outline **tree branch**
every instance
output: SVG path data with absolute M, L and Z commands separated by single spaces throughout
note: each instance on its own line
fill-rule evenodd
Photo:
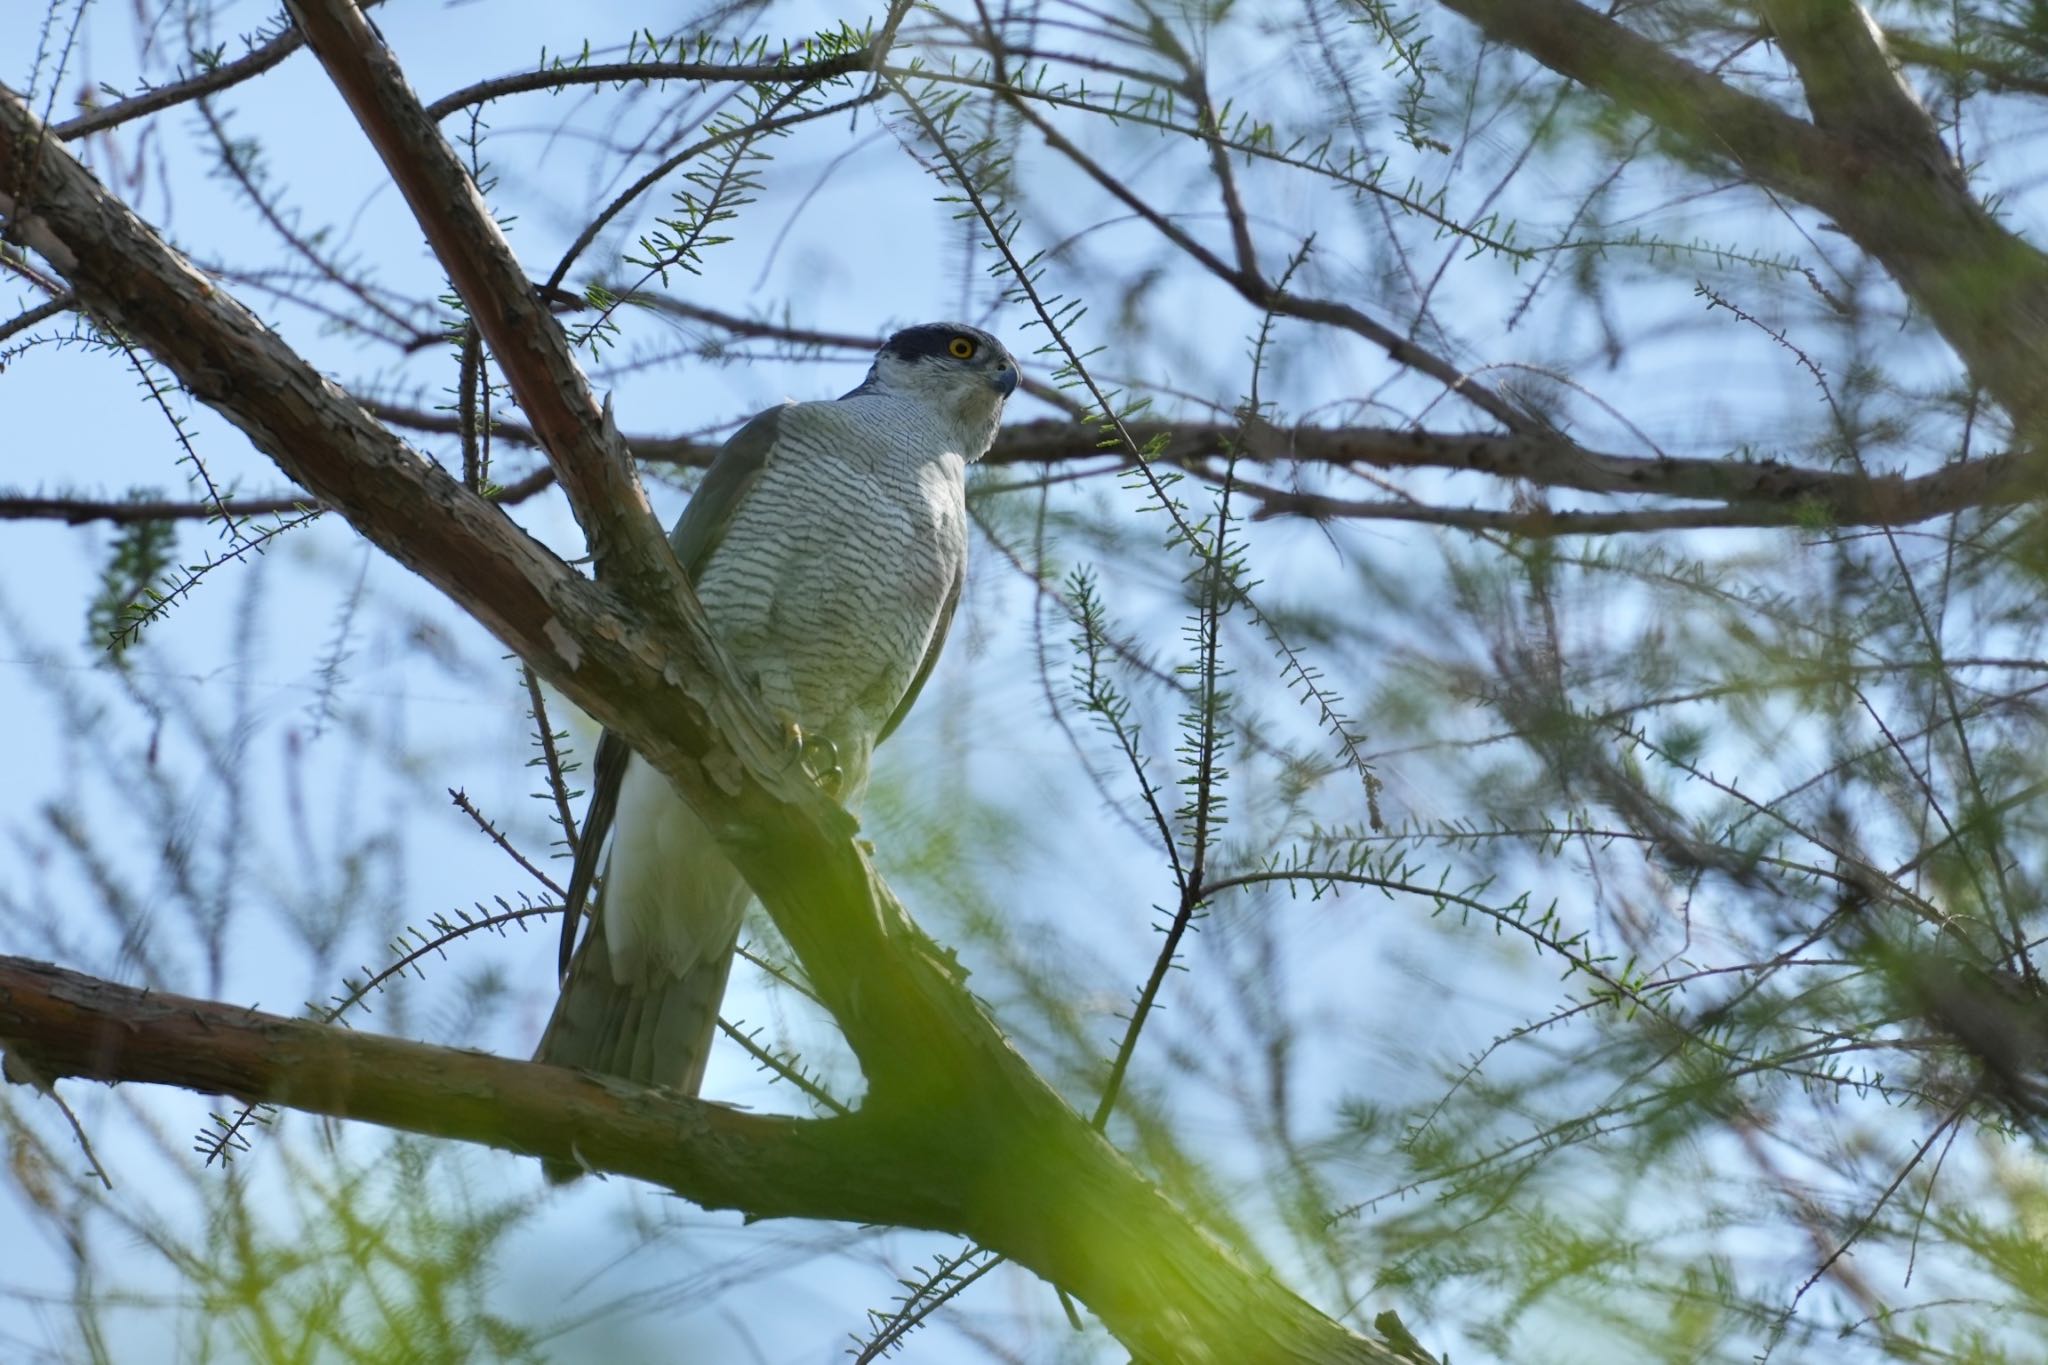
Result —
M 571 85 L 626 83 L 650 85 L 677 80 L 698 82 L 773 83 L 799 86 L 868 70 L 874 65 L 878 48 L 865 47 L 833 57 L 798 63 L 723 64 L 714 62 L 632 61 L 584 65 L 565 69 L 521 72 L 477 82 L 440 98 L 425 108 L 428 115 L 437 121 L 460 109 L 519 93 L 560 90 Z
M 1261 504 L 1260 519 L 1290 515 L 1319 520 L 1390 520 L 1536 535 L 1624 533 L 1668 529 L 1794 526 L 1907 526 L 1968 510 L 2012 506 L 2032 496 L 2031 461 L 2011 452 L 1955 463 L 1920 476 L 1823 469 L 1774 461 L 1643 456 L 1596 452 L 1550 437 L 1372 427 L 1294 428 L 1134 421 L 1126 429 L 1144 447 L 1160 440 L 1158 458 L 1190 468 L 1223 455 L 1231 442 L 1238 462 L 1473 473 L 1545 489 L 1672 498 L 1713 504 L 1705 507 L 1537 512 L 1439 505 L 1394 499 L 1364 501 L 1238 480 Z M 0 519 L 125 523 L 287 513 L 317 504 L 315 499 L 287 494 L 213 502 L 0 494 Z M 1098 429 L 1089 424 L 1042 418 L 1005 427 L 983 464 L 1053 464 L 1101 459 Z M 638 461 L 702 468 L 716 455 L 719 444 L 690 438 L 627 436 L 626 447 Z M 455 435 L 460 420 L 452 414 L 366 401 L 368 413 L 415 430 Z M 554 483 L 554 470 L 543 466 L 490 494 L 499 505 L 518 505 Z M 492 425 L 496 438 L 532 446 L 532 428 L 506 421 Z
M 1981 79 L 1985 90 L 1993 93 L 2014 92 L 2038 98 L 2048 96 L 2048 82 L 2036 71 L 1969 46 L 1931 42 L 1911 32 L 1893 29 L 1884 34 L 1886 45 L 1902 60 L 1948 76 L 1966 72 Z
M 0 520 L 53 520 L 75 525 L 104 521 L 115 525 L 162 521 L 204 520 L 222 516 L 238 520 L 246 517 L 291 514 L 323 507 L 316 498 L 291 494 L 203 501 L 155 499 L 123 500 L 74 496 L 0 495 Z M 554 483 L 553 468 L 544 467 L 487 494 L 491 501 L 504 506 L 517 505 Z
M 270 70 L 303 45 L 303 39 L 297 31 L 288 27 L 234 60 L 213 67 L 199 74 L 150 89 L 52 126 L 52 133 L 65 140 L 77 139 L 236 85 Z M 371 8 L 381 0 L 364 0 L 363 8 Z
M 1935 126 L 1922 105 L 1896 72 L 1879 31 L 1855 0 L 1766 0 L 1764 10 L 1774 34 L 1797 71 L 1816 126 L 1886 154 L 1949 169 L 1950 177 L 1960 182 Z
M 1971 509 L 1995 509 L 2033 498 L 2031 459 L 2009 454 L 1960 463 L 1917 477 L 1829 472 L 1784 465 L 1724 463 L 1720 471 L 1730 491 L 1719 496 L 1675 491 L 1682 478 L 1646 479 L 1631 492 L 1710 500 L 1710 507 L 1529 510 L 1448 507 L 1399 499 L 1357 500 L 1269 486 L 1239 477 L 1238 486 L 1261 502 L 1255 520 L 1292 515 L 1318 520 L 1392 520 L 1534 536 L 1589 535 L 1720 528 L 1908 526 Z M 1530 478 L 1542 487 L 1572 487 L 1562 480 Z
M 1763 460 L 1632 455 L 1594 451 L 1559 437 L 1384 427 L 1283 427 L 1271 424 L 1130 421 L 1124 427 L 1142 449 L 1159 440 L 1158 458 L 1184 465 L 1233 451 L 1240 462 L 1475 473 L 1552 489 L 1675 498 L 1727 504 L 1730 509 L 1799 509 L 1799 514 L 1845 524 L 1909 524 L 1970 508 L 2008 506 L 2030 496 L 2028 460 L 2013 451 L 1950 464 L 1924 475 L 1876 474 Z M 1004 426 L 982 465 L 1057 464 L 1114 456 L 1093 424 L 1043 418 Z M 704 468 L 721 448 L 716 441 L 634 435 L 625 439 L 635 459 Z M 380 418 L 411 429 L 453 434 L 458 425 L 453 415 L 372 402 L 365 405 Z M 510 421 L 493 427 L 499 438 L 532 445 L 531 429 Z M 1790 518 L 1768 512 L 1736 524 L 1781 524 Z M 1342 515 L 1326 507 L 1315 515 Z
M 77 300 L 67 291 L 60 291 L 43 303 L 29 308 L 12 318 L 0 323 L 0 341 L 4 341 L 51 318 L 75 310 Z
M 462 299 L 557 473 L 602 575 L 648 591 L 687 591 L 607 410 L 601 411 L 572 355 L 566 335 L 535 290 L 458 156 L 420 105 L 392 55 L 352 0 L 287 0 L 299 28 L 380 157 Z
M 1820 210 L 1886 270 L 2034 444 L 2048 419 L 2048 389 L 2039 380 L 2048 367 L 2048 256 L 2003 226 L 1977 201 L 1936 137 L 1930 146 L 1918 111 L 1901 127 L 1898 90 L 1878 94 L 1874 62 L 1884 62 L 1873 35 L 1849 36 L 1864 20 L 1848 0 L 1788 0 L 1772 8 L 1795 19 L 1787 45 L 1824 127 L 1806 122 L 1693 66 L 1642 35 L 1574 0 L 1439 0 L 1488 35 L 1655 123 L 1701 160 L 1733 164 L 1755 182 Z
M 47 1087 L 64 1078 L 167 1085 L 557 1159 L 650 1181 L 711 1209 L 737 1209 L 753 1217 L 800 1217 L 947 1230 L 965 1217 L 922 1172 L 902 1165 L 859 1115 L 814 1120 L 766 1116 L 556 1068 L 423 1044 L 104 981 L 28 959 L 0 955 L 0 1039 L 7 1078 Z
M 1448 360 L 1345 302 L 1295 294 L 1211 251 L 1059 131 L 1015 89 L 1001 84 L 996 91 L 1005 106 L 1034 128 L 1044 141 L 1195 262 L 1234 289 L 1246 302 L 1263 311 L 1347 330 L 1382 348 L 1392 362 L 1428 376 L 1513 431 L 1521 434 L 1541 433 L 1545 426 L 1504 396 Z

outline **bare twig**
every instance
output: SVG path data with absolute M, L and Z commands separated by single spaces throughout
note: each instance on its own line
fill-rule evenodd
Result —
M 41 304 L 35 305 L 0 324 L 0 343 L 51 318 L 77 309 L 76 297 L 67 290 L 61 290 Z
M 472 820 L 484 834 L 521 868 L 558 898 L 564 895 L 563 889 L 556 881 L 517 850 L 503 832 L 479 810 L 463 789 L 450 788 L 448 792 L 454 805 Z
M 605 84 L 653 84 L 670 81 L 805 85 L 867 71 L 876 58 L 876 48 L 865 47 L 833 57 L 810 62 L 739 63 L 652 61 L 602 63 L 516 73 L 477 82 L 433 101 L 424 108 L 435 122 L 456 111 L 510 95 L 539 91 L 556 91 L 582 85 Z
M 60 139 L 73 140 L 228 88 L 272 69 L 304 44 L 297 30 L 288 27 L 238 58 L 200 73 L 143 92 L 53 126 L 52 130 Z M 371 8 L 382 0 L 363 0 L 363 9 Z
M 300 514 L 319 510 L 325 505 L 310 496 L 277 496 L 254 498 L 227 498 L 218 503 L 180 500 L 145 500 L 135 501 L 55 496 L 32 497 L 0 494 L 0 520 L 53 520 L 76 524 L 105 521 L 112 524 L 203 519 L 226 515 L 240 521 L 254 516 Z M 517 505 L 553 483 L 553 470 L 544 468 L 496 491 L 491 500 L 502 505 Z

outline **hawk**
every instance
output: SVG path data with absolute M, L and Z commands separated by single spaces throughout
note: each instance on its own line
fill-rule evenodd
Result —
M 723 447 L 673 530 L 671 542 L 716 634 L 770 709 L 791 724 L 810 768 L 835 797 L 854 805 L 866 785 L 873 748 L 899 727 L 933 668 L 960 596 L 966 564 L 965 467 L 987 453 L 1019 376 L 1015 360 L 995 337 L 969 325 L 933 322 L 896 332 L 880 349 L 862 384 L 837 400 L 786 403 L 752 418 Z M 597 746 L 590 805 L 573 864 L 562 943 L 563 985 L 535 1058 L 695 1094 L 700 1086 L 750 889 L 667 780 L 608 731 Z M 573 943 L 609 837 L 603 876 L 580 948 Z

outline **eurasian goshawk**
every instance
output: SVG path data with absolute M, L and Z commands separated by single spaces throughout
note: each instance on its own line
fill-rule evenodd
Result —
M 676 525 L 671 541 L 715 631 L 771 710 L 799 727 L 813 767 L 850 806 L 866 786 L 872 749 L 901 723 L 934 666 L 961 592 L 966 562 L 965 467 L 987 453 L 1019 376 L 1015 360 L 993 335 L 959 323 L 933 323 L 900 330 L 881 347 L 863 384 L 838 400 L 788 403 L 754 417 L 726 443 Z M 666 780 L 608 731 L 597 748 L 592 797 L 573 866 L 563 944 L 565 982 L 535 1059 L 697 1093 L 750 889 Z M 588 931 L 571 959 L 571 945 L 609 836 L 609 854 Z

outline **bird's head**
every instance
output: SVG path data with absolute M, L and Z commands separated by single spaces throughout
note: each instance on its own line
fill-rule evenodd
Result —
M 937 408 L 969 430 L 993 438 L 1004 400 L 1017 389 L 1019 373 L 1016 361 L 998 339 L 983 330 L 962 323 L 942 322 L 917 325 L 898 331 L 882 345 L 859 393 L 882 393 L 914 399 Z M 974 450 L 970 457 L 978 458 L 983 450 Z

